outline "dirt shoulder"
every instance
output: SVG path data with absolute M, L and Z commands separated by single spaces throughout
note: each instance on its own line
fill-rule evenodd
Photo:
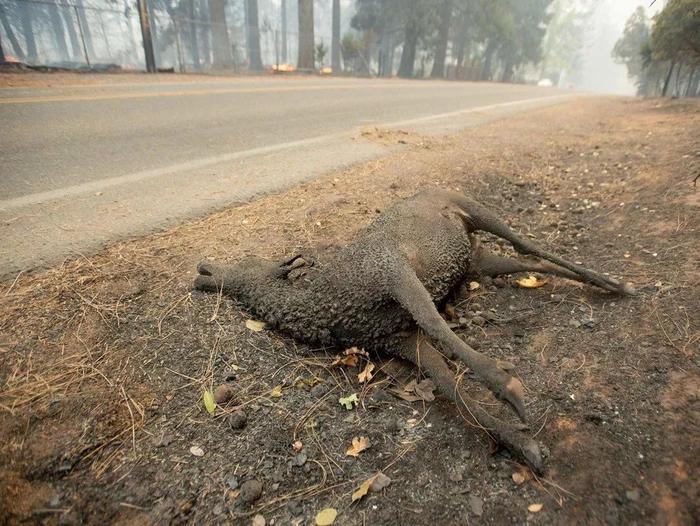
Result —
M 0 522 L 218 523 L 235 519 L 245 525 L 258 513 L 271 524 L 313 524 L 316 513 L 327 506 L 338 509 L 338 524 L 605 523 L 689 524 L 698 521 L 700 399 L 699 324 L 698 190 L 691 183 L 700 168 L 700 105 L 696 102 L 587 98 L 475 128 L 445 139 L 376 132 L 381 141 L 404 140 L 410 147 L 390 157 L 332 173 L 306 185 L 198 220 L 160 234 L 115 245 L 102 253 L 2 284 L 0 297 Z M 303 246 L 346 241 L 392 202 L 431 186 L 465 189 L 496 210 L 518 230 L 570 258 L 634 282 L 640 295 L 626 300 L 556 279 L 539 289 L 518 289 L 512 280 L 483 280 L 479 288 L 453 300 L 456 330 L 487 355 L 513 362 L 528 391 L 531 433 L 550 450 L 550 466 L 541 480 L 494 448 L 485 433 L 465 426 L 455 407 L 442 399 L 412 403 L 390 395 L 390 379 L 378 373 L 367 386 L 358 384 L 356 368 L 332 366 L 337 350 L 315 352 L 275 333 L 246 329 L 246 315 L 228 300 L 191 292 L 195 263 L 201 259 L 235 260 L 245 254 L 286 255 Z M 231 386 L 234 398 L 212 417 L 205 410 L 201 393 L 220 384 Z M 350 495 L 365 480 L 380 470 L 392 479 L 388 487 L 353 504 Z M 372 446 L 356 458 L 345 455 L 353 437 L 367 436 Z M 466 375 L 471 392 L 494 413 L 501 409 Z M 361 404 L 348 412 L 337 399 L 356 392 Z M 252 500 L 251 479 L 262 483 L 262 495 Z M 531 504 L 543 504 L 540 512 L 527 511 Z

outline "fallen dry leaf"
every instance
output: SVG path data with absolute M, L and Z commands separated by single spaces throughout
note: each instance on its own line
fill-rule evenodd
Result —
M 255 332 L 259 332 L 265 329 L 266 325 L 266 323 L 265 322 L 249 319 L 245 321 L 245 326 L 249 329 Z
M 358 375 L 358 381 L 361 383 L 367 383 L 373 376 L 372 372 L 375 368 L 375 364 L 368 362 L 365 367 Z
M 448 318 L 451 319 L 455 319 L 456 317 L 455 307 L 449 303 L 445 305 L 444 311 Z
M 404 400 L 411 402 L 415 402 L 421 400 L 421 398 L 411 392 L 407 391 L 404 389 L 399 389 L 393 388 L 388 390 L 391 393 Z
M 540 511 L 543 507 L 543 504 L 539 503 L 533 503 L 528 506 L 528 511 L 532 513 L 536 513 Z
M 364 356 L 365 358 L 369 358 L 369 354 L 365 351 L 356 347 L 352 347 L 345 350 L 342 357 L 336 358 L 331 364 L 331 366 L 344 365 L 348 366 L 353 367 L 357 366 L 360 356 Z
M 542 280 L 534 276 L 529 276 L 526 278 L 519 278 L 516 282 L 520 287 L 527 288 L 538 288 L 544 286 L 547 282 L 547 280 L 543 279 Z
M 276 385 L 270 392 L 270 396 L 275 397 L 281 397 L 282 395 L 282 385 Z
M 203 393 L 203 401 L 206 409 L 209 414 L 213 416 L 215 414 L 217 405 L 212 392 L 208 390 Z
M 480 284 L 479 283 L 475 281 L 471 281 L 470 283 L 469 281 L 468 288 L 471 292 L 480 288 Z
M 322 510 L 317 514 L 315 518 L 315 522 L 317 526 L 329 526 L 334 523 L 337 516 L 337 510 L 333 508 L 327 508 Z
M 363 497 L 370 491 L 377 492 L 388 486 L 392 480 L 381 472 L 378 473 L 366 480 L 352 493 L 352 502 L 359 500 Z
M 413 380 L 404 386 L 403 390 L 391 389 L 390 391 L 405 400 L 412 402 L 422 400 L 428 402 L 432 402 L 435 398 L 433 392 L 435 389 L 435 385 L 429 378 L 418 383 Z
M 416 384 L 414 388 L 414 392 L 423 400 L 427 402 L 431 402 L 435 399 L 435 395 L 433 393 L 435 386 L 431 379 L 426 379 Z
M 347 450 L 346 455 L 356 457 L 358 457 L 360 453 L 370 447 L 370 443 L 367 437 L 355 437 L 352 439 L 352 443 L 351 447 Z
M 263 515 L 259 514 L 257 514 L 253 517 L 252 522 L 252 526 L 265 526 L 266 524 L 266 520 Z
M 512 479 L 516 485 L 520 485 L 525 482 L 525 478 L 521 473 L 517 472 L 516 472 L 512 474 Z
M 358 359 L 357 355 L 346 355 L 348 356 L 339 357 L 334 360 L 331 364 L 331 366 L 343 365 L 351 367 L 356 367 L 358 363 Z

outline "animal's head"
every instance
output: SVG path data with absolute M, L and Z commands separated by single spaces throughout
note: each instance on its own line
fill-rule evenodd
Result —
M 243 300 L 261 293 L 282 283 L 291 270 L 310 264 L 300 256 L 281 262 L 276 262 L 263 259 L 256 256 L 248 256 L 231 265 L 222 265 L 210 262 L 202 262 L 197 266 L 198 275 L 194 282 L 195 289 L 212 292 L 222 292 Z

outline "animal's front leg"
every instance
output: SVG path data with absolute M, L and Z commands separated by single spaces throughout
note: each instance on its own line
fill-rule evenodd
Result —
M 428 335 L 441 343 L 450 358 L 458 358 L 471 368 L 485 383 L 498 399 L 508 402 L 524 422 L 525 419 L 524 396 L 524 389 L 520 381 L 507 373 L 499 367 L 496 361 L 477 352 L 457 336 L 448 326 L 437 310 L 430 295 L 409 265 L 405 264 L 398 269 L 393 270 L 391 278 L 391 294 L 398 303 L 409 312 L 417 323 Z
M 536 472 L 541 473 L 544 467 L 544 463 L 540 449 L 537 443 L 526 435 L 519 429 L 490 415 L 477 404 L 472 402 L 464 391 L 458 384 L 454 374 L 440 353 L 425 339 L 416 334 L 399 343 L 400 347 L 397 351 L 401 356 L 412 362 L 431 377 L 441 392 L 456 403 L 464 416 L 489 433 L 496 441 L 504 446 L 517 456 L 528 463 Z

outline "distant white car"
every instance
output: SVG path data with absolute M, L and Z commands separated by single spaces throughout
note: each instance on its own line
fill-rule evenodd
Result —
M 553 85 L 552 81 L 550 79 L 546 78 L 542 79 L 537 83 L 537 86 L 544 87 L 552 87 Z

